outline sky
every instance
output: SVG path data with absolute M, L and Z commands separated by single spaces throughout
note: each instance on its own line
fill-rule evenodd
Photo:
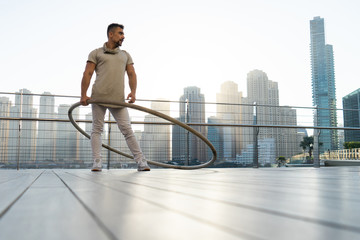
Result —
M 312 106 L 310 52 L 310 22 L 316 15 L 325 19 L 326 43 L 333 45 L 334 51 L 337 104 L 337 108 L 342 108 L 342 97 L 360 88 L 358 69 L 360 61 L 360 13 L 360 0 L 275 0 L 271 1 L 265 0 L 183 0 L 179 1 L 165 0 L 70 0 L 0 0 L 0 57 L 1 83 L 0 92 L 15 92 L 24 87 L 35 93 L 41 94 L 46 91 L 59 95 L 80 95 L 80 84 L 88 55 L 93 49 L 101 47 L 106 40 L 106 27 L 113 22 L 125 24 L 125 40 L 121 48 L 130 53 L 134 61 L 138 79 L 137 99 L 158 99 L 179 100 L 185 87 L 196 86 L 200 88 L 207 102 L 215 102 L 222 83 L 229 81 L 237 83 L 245 98 L 247 73 L 255 69 L 263 70 L 270 80 L 278 82 L 280 99 L 280 105 L 297 106 Z

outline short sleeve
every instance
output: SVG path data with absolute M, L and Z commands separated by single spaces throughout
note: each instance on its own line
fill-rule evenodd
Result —
M 88 57 L 88 61 L 87 59 L 88 62 L 93 62 L 91 63 L 97 64 L 97 56 L 96 58 L 97 53 L 96 55 L 97 50 L 93 50 L 92 53 L 91 51 Z
M 124 51 L 127 56 L 127 60 L 126 65 L 133 64 L 134 64 L 133 60 L 131 56 L 128 52 Z

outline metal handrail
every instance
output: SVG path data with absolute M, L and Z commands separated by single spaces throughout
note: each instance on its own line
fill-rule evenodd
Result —
M 262 107 L 285 108 L 307 109 L 327 110 L 346 111 L 359 111 L 359 109 L 351 109 L 331 108 L 321 108 L 314 106 L 309 107 L 299 106 L 290 106 L 284 105 L 280 106 L 264 104 L 257 104 L 258 107 Z M 189 103 L 200 104 L 204 104 L 225 105 L 246 106 L 252 107 L 255 104 L 247 103 L 234 103 L 212 102 L 197 102 L 191 101 Z M 70 95 L 63 95 L 49 94 L 27 93 L 22 93 L 23 97 L 27 95 L 32 96 L 44 96 L 59 97 L 76 98 L 80 98 L 80 96 Z M 140 99 L 136 99 L 137 102 L 143 101 L 146 102 L 150 101 L 155 102 L 159 102 L 178 103 L 186 103 L 186 101 L 163 100 L 158 100 Z M 0 94 L 9 95 L 20 95 L 21 93 L 13 92 L 0 92 Z
M 258 125 L 252 124 L 237 124 L 215 123 L 197 123 L 193 122 L 193 123 L 190 122 L 185 125 L 192 126 L 201 126 L 224 127 L 248 127 L 271 128 L 298 128 L 309 129 L 332 130 L 360 130 L 360 127 L 336 127 L 316 126 L 312 126 L 290 125 L 276 125 L 256 124 Z M 66 119 L 40 118 L 27 118 L 21 117 L 23 118 L 15 117 L 0 117 L 0 120 L 11 120 L 34 121 L 41 121 L 66 122 L 70 122 L 70 120 Z M 139 124 L 162 125 L 175 125 L 174 123 L 164 122 L 156 122 L 136 121 L 131 121 L 131 124 Z M 75 119 L 76 122 L 87 123 L 91 123 L 91 120 Z M 104 123 L 116 123 L 116 121 L 104 121 Z

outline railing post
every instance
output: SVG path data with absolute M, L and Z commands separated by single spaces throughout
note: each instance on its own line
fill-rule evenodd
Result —
M 319 138 L 320 134 L 321 133 L 319 129 L 314 129 L 314 152 L 313 156 L 314 160 L 314 166 L 315 168 L 319 168 L 320 166 L 320 159 L 319 157 L 320 153 L 319 144 L 320 146 L 319 142 Z
M 23 89 L 21 89 L 20 92 L 20 101 L 19 116 L 20 118 L 18 126 L 18 137 L 17 160 L 17 170 L 19 170 L 20 160 L 20 152 L 21 136 L 22 122 L 21 117 L 22 119 L 22 113 L 23 97 Z
M 253 146 L 254 144 L 253 153 L 253 168 L 257 168 L 259 167 L 258 160 L 258 137 L 259 129 L 258 127 L 254 127 L 254 137 Z M 256 125 L 257 125 L 257 104 L 258 103 L 254 102 L 253 115 L 253 124 Z
M 189 147 L 190 143 L 189 142 L 190 138 L 189 136 L 190 132 L 188 130 L 186 133 L 186 154 L 185 165 L 188 166 L 190 161 L 189 162 L 190 154 Z M 185 122 L 186 124 L 189 123 L 189 99 L 187 99 L 186 102 L 186 117 Z
M 314 168 L 320 168 L 320 157 L 319 159 L 320 152 L 319 145 L 320 147 L 319 141 L 319 137 L 321 132 L 320 129 L 316 128 L 318 125 L 318 115 L 317 117 L 318 111 L 318 107 L 317 105 L 315 109 L 314 124 L 315 125 L 314 132 L 314 149 L 313 156 L 314 162 L 313 164 Z
M 108 122 L 109 120 L 108 127 L 108 146 L 111 146 L 111 128 L 110 115 L 110 111 L 108 111 Z M 112 151 L 108 150 L 107 157 L 107 168 L 109 171 L 110 167 L 110 152 Z

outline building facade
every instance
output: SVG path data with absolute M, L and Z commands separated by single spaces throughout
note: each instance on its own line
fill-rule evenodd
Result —
M 145 124 L 144 129 L 140 143 L 143 152 L 146 158 L 149 160 L 161 162 L 167 162 L 171 160 L 170 135 L 170 125 L 161 125 L 160 123 L 168 122 L 153 115 L 145 115 L 145 122 L 150 124 Z M 165 101 L 157 101 L 151 103 L 151 109 L 162 113 L 169 116 L 170 114 L 170 103 Z
M 238 92 L 238 86 L 235 82 L 227 81 L 222 84 L 219 93 L 217 93 L 216 98 L 217 105 L 216 106 L 216 118 L 223 123 L 230 124 L 240 124 L 242 121 L 242 105 L 243 99 L 242 92 Z M 240 153 L 244 145 L 242 137 L 243 133 L 243 129 L 239 127 L 222 127 L 221 131 L 219 130 L 223 136 L 221 137 L 222 141 L 221 145 L 223 156 L 223 160 L 236 160 L 236 155 Z
M 253 70 L 247 74 L 247 94 L 248 102 L 257 104 L 250 115 L 256 115 L 256 124 L 261 125 L 285 125 L 296 126 L 296 110 L 289 107 L 279 107 L 279 96 L 278 83 L 274 81 L 269 80 L 266 73 L 260 70 Z M 299 151 L 297 136 L 297 128 L 271 128 L 261 127 L 259 129 L 258 140 L 265 139 L 269 142 L 269 139 L 274 139 L 275 150 L 273 156 L 279 157 L 280 156 L 290 157 Z M 274 163 L 276 159 L 274 157 L 273 162 Z M 255 110 L 257 114 L 253 114 Z M 250 119 L 248 116 L 248 122 Z
M 224 148 L 225 150 L 224 141 L 224 128 L 222 127 L 212 126 L 208 126 L 207 131 L 207 136 L 208 140 L 212 143 L 217 152 L 217 163 L 220 162 L 224 161 Z M 208 118 L 208 123 L 211 124 L 218 124 L 222 123 L 222 120 L 214 116 L 212 116 Z M 210 148 L 208 150 L 208 159 L 209 161 L 212 157 L 212 152 Z
M 80 146 L 80 133 L 74 128 L 70 122 L 57 122 L 56 127 L 56 131 L 57 133 L 55 147 L 56 145 L 56 154 L 55 152 L 56 161 L 68 163 L 72 163 L 79 162 L 80 158 L 79 154 Z M 57 118 L 60 120 L 68 120 L 68 110 L 71 106 L 67 104 L 60 104 L 58 107 L 58 114 Z M 75 108 L 73 112 L 74 119 L 79 119 L 79 108 Z
M 18 159 L 21 159 L 23 164 L 33 164 L 36 159 L 36 121 L 26 120 L 14 120 L 10 122 L 9 127 L 8 150 L 8 158 L 11 163 L 16 163 Z M 20 89 L 19 92 L 16 92 L 15 101 L 15 106 L 10 107 L 10 117 L 17 118 L 36 118 L 37 113 L 37 109 L 33 108 L 33 97 L 30 91 L 26 89 Z
M 314 115 L 314 126 L 331 127 L 337 127 L 336 104 L 336 97 L 335 80 L 334 67 L 333 46 L 325 43 L 325 38 L 324 19 L 319 17 L 314 17 L 314 19 L 310 21 L 310 32 L 311 62 L 312 84 L 312 90 L 313 106 L 318 108 Z M 338 145 L 337 130 L 322 130 L 319 137 L 320 147 L 320 152 L 338 149 Z
M 37 140 L 36 157 L 37 161 L 42 161 L 46 160 L 51 161 L 55 161 L 56 158 L 55 153 L 55 142 L 56 134 L 55 127 L 56 125 L 54 121 L 40 121 L 38 123 L 37 136 Z M 40 98 L 39 115 L 40 119 L 55 119 L 56 114 L 55 113 L 55 99 L 53 95 L 49 92 L 44 92 Z
M 1 138 L 0 145 L 0 163 L 7 164 L 8 162 L 8 145 L 10 121 L 8 120 L 0 120 L 0 140 Z M 6 97 L 0 97 L 0 117 L 9 117 L 10 115 L 11 101 Z
M 198 138 L 184 129 L 174 124 L 172 132 L 172 157 L 174 161 L 178 161 L 187 164 L 193 164 L 202 163 L 207 161 L 207 145 Z M 179 116 L 178 120 L 182 122 L 189 123 L 205 123 L 205 99 L 204 95 L 200 93 L 200 88 L 194 86 L 192 87 L 188 87 L 184 89 L 184 94 L 180 97 L 179 110 Z M 191 126 L 196 130 L 205 136 L 207 131 L 206 126 Z
M 360 127 L 360 88 L 355 91 L 349 94 L 342 98 L 343 105 L 343 109 L 344 127 Z M 355 130 L 346 130 L 344 131 L 345 137 L 345 142 L 358 141 L 360 142 L 360 132 Z

